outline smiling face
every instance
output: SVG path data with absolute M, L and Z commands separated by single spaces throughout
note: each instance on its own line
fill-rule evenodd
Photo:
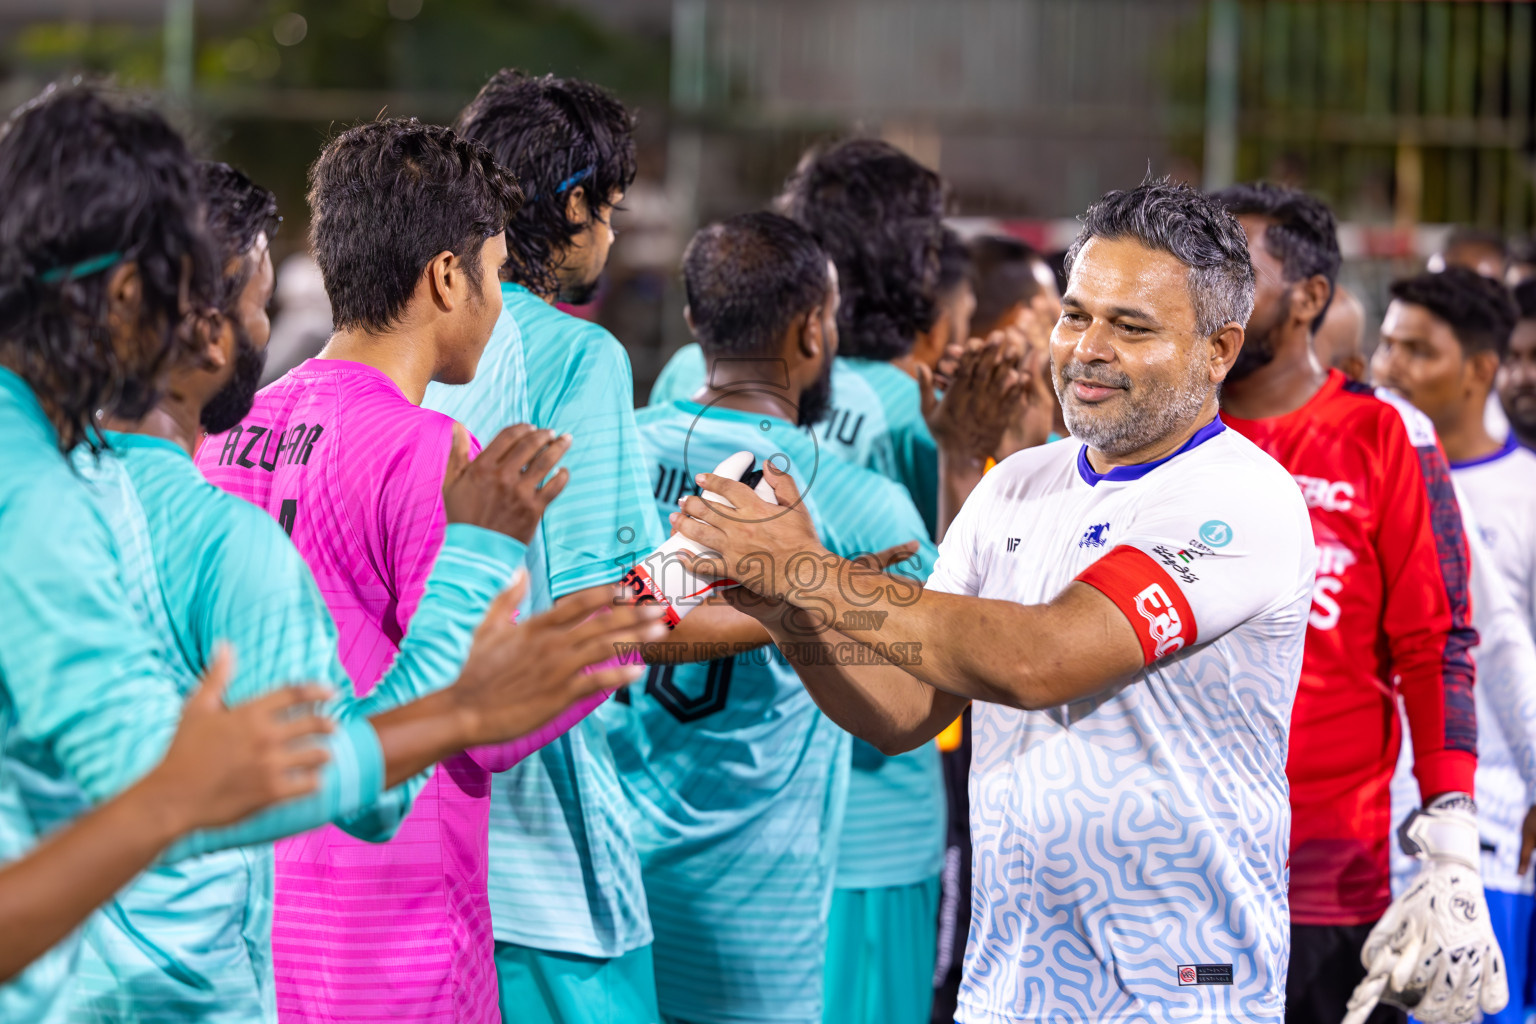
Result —
M 1188 267 L 1170 254 L 1149 248 L 1130 238 L 1109 239 L 1094 237 L 1078 253 L 1051 342 L 1054 381 L 1069 432 L 1103 454 L 1117 459 L 1137 454 L 1215 414 L 1217 385 L 1225 376 L 1235 352 L 1232 346 L 1200 335 L 1190 291 Z

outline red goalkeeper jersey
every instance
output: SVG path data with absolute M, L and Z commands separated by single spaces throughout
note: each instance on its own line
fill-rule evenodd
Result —
M 1261 421 L 1224 417 L 1227 423 L 1280 462 L 1298 482 L 1310 513 L 1319 560 L 1300 684 L 1292 715 L 1287 770 L 1292 808 L 1290 880 L 1290 915 L 1295 924 L 1340 925 L 1373 922 L 1389 904 L 1390 785 L 1402 737 L 1394 697 L 1400 693 L 1406 706 L 1415 754 L 1415 771 L 1424 799 L 1449 791 L 1472 792 L 1477 755 L 1471 650 L 1478 638 L 1469 623 L 1467 548 L 1447 464 L 1429 421 L 1415 410 L 1333 371 L 1323 388 L 1298 411 Z

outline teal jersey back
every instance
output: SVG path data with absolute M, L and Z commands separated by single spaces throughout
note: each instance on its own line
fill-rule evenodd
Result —
M 502 284 L 503 310 L 471 383 L 459 386 L 430 385 L 423 405 L 456 418 L 486 444 L 505 426 L 522 421 L 572 435 L 572 445 L 561 464 L 571 472 L 568 486 L 546 511 L 528 551 L 530 592 L 523 608 L 536 613 L 571 592 L 619 580 L 632 564 L 666 539 L 655 508 L 633 413 L 633 380 L 627 355 L 617 340 L 600 326 L 563 313 L 519 285 Z M 630 825 L 632 814 L 620 787 L 606 733 L 610 701 L 562 737 L 492 781 L 489 891 L 496 939 L 521 945 L 594 957 L 612 957 L 649 943 L 652 934 Z
M 917 883 L 933 876 L 941 867 L 947 810 L 939 754 L 933 743 L 890 759 L 863 741 L 855 740 L 838 876 L 841 888 L 869 888 Z M 937 507 L 937 449 L 923 419 L 918 385 L 907 373 L 888 363 L 839 356 L 834 360 L 832 410 L 827 421 L 813 428 L 821 448 L 900 484 L 922 513 L 926 536 L 934 536 Z M 664 406 L 694 394 L 705 383 L 706 365 L 701 348 L 693 343 L 676 352 L 659 375 L 649 399 L 651 406 Z
M 36 844 L 38 836 L 130 784 L 160 760 L 179 721 L 183 698 L 169 653 L 134 612 L 111 529 L 83 482 L 57 450 L 56 437 L 33 393 L 18 376 L 0 367 L 0 565 L 0 609 L 0 796 L 0 862 L 12 861 Z M 0 990 L 0 1021 L 60 1021 L 68 1011 L 67 986 L 78 962 L 78 931 Z M 292 804 L 284 804 L 233 826 L 192 834 L 167 854 L 167 860 L 269 840 L 293 830 Z
M 182 698 L 191 693 L 219 643 L 228 641 L 237 656 L 226 699 L 239 704 L 288 681 L 316 681 L 330 686 L 338 695 L 331 708 L 341 726 L 328 743 L 331 755 L 316 795 L 284 805 L 290 833 L 334 820 L 363 840 L 387 840 L 405 814 L 420 779 L 381 794 L 385 766 L 367 715 L 424 694 L 452 680 L 474 626 L 506 572 L 465 565 L 460 548 L 479 545 L 510 558 L 521 554 L 521 544 L 469 527 L 451 531 L 395 664 L 365 700 L 358 701 L 338 657 L 337 631 L 310 570 L 277 521 L 257 507 L 207 482 L 184 450 L 165 440 L 144 435 L 108 433 L 112 450 L 97 458 L 81 453 L 74 459 L 113 534 L 130 605 L 167 654 L 167 670 Z M 266 843 L 158 864 L 137 878 L 88 922 L 69 1015 L 76 1022 L 276 1022 L 271 962 L 273 855 Z
M 937 498 L 937 449 L 922 414 L 920 391 L 917 382 L 902 370 L 886 362 L 838 356 L 833 365 L 831 410 L 827 419 L 814 428 L 822 449 L 902 484 L 921 513 L 929 537 L 936 536 Z M 675 351 L 655 381 L 647 400 L 650 406 L 665 406 L 678 399 L 691 398 L 706 382 L 706 363 L 701 348 L 694 342 Z
M 658 997 L 664 1016 L 698 1022 L 819 1021 L 827 915 L 834 881 L 852 738 L 820 712 L 778 650 L 770 646 L 705 662 L 652 667 L 645 681 L 629 687 L 627 717 L 611 734 L 622 780 L 640 814 L 636 826 L 653 926 Z M 638 417 L 660 510 L 674 510 L 678 496 L 694 492 L 693 477 L 741 449 L 780 457 L 800 485 L 822 540 L 832 552 L 849 557 L 920 538 L 924 548 L 898 570 L 915 579 L 906 588 L 914 596 L 936 557 L 915 508 L 897 486 L 868 471 L 819 452 L 814 436 L 781 419 L 680 400 L 643 410 Z

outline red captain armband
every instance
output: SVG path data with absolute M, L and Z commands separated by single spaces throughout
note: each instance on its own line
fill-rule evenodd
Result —
M 1119 545 L 1077 575 L 1076 579 L 1098 590 L 1110 599 L 1132 625 L 1142 648 L 1146 665 L 1194 644 L 1197 638 L 1197 627 L 1193 612 L 1181 589 L 1165 569 L 1144 552 L 1131 546 Z

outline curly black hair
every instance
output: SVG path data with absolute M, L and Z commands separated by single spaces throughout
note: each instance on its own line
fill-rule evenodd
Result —
M 519 185 L 483 145 L 446 127 L 427 125 L 413 118 L 380 120 L 353 127 L 330 142 L 310 169 L 308 199 L 312 214 L 310 240 L 332 307 L 335 329 L 360 328 L 382 332 L 395 324 L 403 312 L 425 267 L 440 251 L 454 252 L 471 278 L 480 274 L 480 250 L 487 239 L 505 230 L 524 199 Z
M 199 193 L 203 202 L 208 233 L 225 265 L 251 251 L 263 233 L 270 239 L 281 223 L 275 194 L 256 184 L 242 172 L 222 162 L 200 161 L 197 167 Z M 249 261 L 241 260 L 234 272 L 223 275 L 219 307 L 227 311 L 242 292 L 250 275 Z
M 454 127 L 462 134 L 487 146 L 498 161 L 518 178 L 527 199 L 507 228 L 508 260 L 501 270 L 502 279 L 520 284 L 540 295 L 557 293 L 556 265 L 580 228 L 566 217 L 567 195 L 580 186 L 589 215 L 596 216 L 615 194 L 628 190 L 637 173 L 633 115 L 609 93 L 592 83 L 547 75 L 535 78 L 515 69 L 498 70 L 460 114 Z
M 910 353 L 919 332 L 931 329 L 936 315 L 939 266 L 947 192 L 942 178 L 887 142 L 871 139 L 852 139 L 805 155 L 776 201 L 776 208 L 807 228 L 828 252 L 837 268 L 842 299 L 838 317 L 840 354 L 888 361 Z
M 1511 334 L 1519 317 L 1519 310 L 1505 287 L 1497 281 L 1460 266 L 1450 266 L 1440 273 L 1425 272 L 1391 283 L 1390 293 L 1395 300 L 1423 307 L 1450 326 L 1466 354 L 1490 351 L 1502 358 L 1507 353 Z
M 1332 298 L 1342 260 L 1337 237 L 1336 219 L 1331 209 L 1320 200 L 1300 190 L 1262 182 L 1234 184 L 1213 194 L 1233 216 L 1258 215 L 1271 221 L 1263 237 L 1265 247 L 1270 254 L 1281 261 L 1285 282 L 1291 283 L 1318 275 L 1324 276 L 1330 285 L 1329 300 L 1309 326 L 1314 333 L 1320 328 Z
M 91 85 L 50 87 L 13 114 L 0 133 L 0 362 L 23 378 L 38 397 L 65 452 L 84 442 L 96 450 L 104 443 L 94 415 L 104 408 L 134 419 L 145 414 L 158 399 L 163 369 L 191 343 L 186 314 L 216 307 L 221 267 L 204 230 L 195 181 L 195 165 L 180 135 L 155 111 Z M 142 288 L 135 337 L 115 337 L 108 326 L 108 283 L 115 265 L 134 263 Z M 182 307 L 184 281 L 189 310 Z

